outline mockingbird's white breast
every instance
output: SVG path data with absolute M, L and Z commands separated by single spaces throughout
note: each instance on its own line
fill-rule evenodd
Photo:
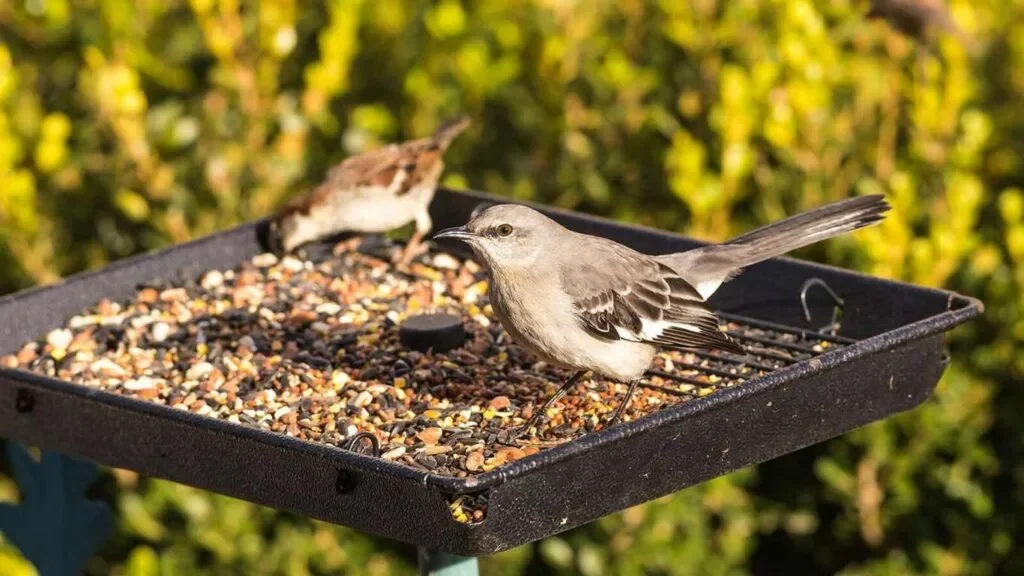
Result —
M 519 278 L 512 279 L 501 273 L 492 273 L 490 300 L 496 316 L 514 341 L 541 359 L 555 366 L 577 370 L 591 370 L 622 381 L 629 381 L 641 377 L 650 365 L 657 350 L 650 344 L 620 340 L 612 341 L 596 338 L 580 327 L 571 298 L 561 286 L 557 274 L 545 274 L 540 268 L 533 271 L 524 271 Z

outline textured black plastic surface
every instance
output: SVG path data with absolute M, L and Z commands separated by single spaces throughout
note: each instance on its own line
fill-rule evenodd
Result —
M 455 315 L 438 313 L 439 314 L 422 314 L 409 317 L 402 323 L 399 329 L 399 336 L 402 344 L 411 349 L 423 352 L 430 350 L 443 353 L 458 347 L 464 343 L 467 337 L 461 318 Z
M 729 472 L 791 452 L 920 404 L 930 395 L 944 369 L 943 332 L 981 313 L 982 303 L 960 295 L 898 283 L 790 259 L 777 259 L 753 267 L 720 290 L 713 301 L 718 309 L 791 326 L 806 327 L 798 296 L 802 282 L 815 275 L 827 281 L 846 301 L 842 335 L 859 341 L 749 382 L 547 450 L 475 478 L 459 479 L 423 473 L 402 465 L 18 371 L 0 369 L 0 436 L 222 493 L 431 548 L 464 555 L 489 554 L 538 539 Z M 173 271 L 192 276 L 212 267 L 231 267 L 260 251 L 258 222 L 160 252 L 122 261 L 100 271 L 72 277 L 57 285 L 30 290 L 0 299 L 0 353 L 12 352 L 27 340 L 36 338 L 102 297 L 123 298 L 133 293 L 137 284 Z M 544 210 L 570 228 L 609 237 L 651 254 L 675 251 L 700 245 L 683 237 L 554 210 Z M 432 208 L 436 229 L 463 224 L 478 202 L 499 199 L 473 193 L 439 191 Z M 486 492 L 489 502 L 485 521 L 474 525 L 457 524 L 448 510 L 448 494 Z M 825 298 L 810 298 L 815 318 L 829 318 L 831 304 Z

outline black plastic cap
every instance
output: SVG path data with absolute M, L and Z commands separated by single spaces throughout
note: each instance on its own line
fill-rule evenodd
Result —
M 423 352 L 430 350 L 441 353 L 449 351 L 462 345 L 466 339 L 466 333 L 460 317 L 449 314 L 438 313 L 418 315 L 407 318 L 401 325 L 399 334 L 402 344 L 411 349 Z

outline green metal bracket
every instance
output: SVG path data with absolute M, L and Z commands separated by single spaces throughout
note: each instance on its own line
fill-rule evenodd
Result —
M 418 552 L 418 562 L 421 576 L 479 576 L 479 563 L 477 558 L 459 556 L 441 552 L 429 551 L 419 547 Z
M 55 453 L 43 452 L 40 460 L 36 461 L 26 449 L 17 443 L 8 441 L 6 450 L 21 494 L 21 501 L 18 505 L 0 504 L 0 531 L 36 568 L 40 576 L 74 576 L 82 573 L 86 561 L 98 551 L 113 529 L 113 514 L 106 504 L 86 499 L 86 492 L 98 475 L 97 467 L 92 463 Z

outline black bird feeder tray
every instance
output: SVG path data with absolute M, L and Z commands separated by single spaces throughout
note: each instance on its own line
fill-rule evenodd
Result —
M 466 556 L 486 555 L 534 541 L 755 463 L 767 461 L 921 404 L 929 397 L 949 361 L 943 350 L 944 332 L 982 313 L 980 301 L 953 293 L 884 280 L 826 266 L 781 257 L 752 267 L 717 293 L 712 303 L 725 319 L 787 332 L 846 344 L 816 356 L 796 361 L 746 382 L 577 439 L 476 476 L 461 478 L 428 473 L 375 457 L 377 439 L 356 434 L 348 445 L 335 448 L 17 370 L 0 369 L 0 437 L 291 511 L 431 549 Z M 261 251 L 261 221 L 154 253 L 120 261 L 100 271 L 73 276 L 58 284 L 0 298 L 0 353 L 10 353 L 102 298 L 128 298 L 140 283 L 176 270 L 202 271 L 235 266 Z M 695 248 L 700 243 L 684 237 L 572 213 L 537 207 L 571 229 L 610 238 L 650 254 Z M 481 194 L 439 190 L 431 209 L 436 228 L 462 225 L 482 202 L 505 201 Z M 486 519 L 474 524 L 457 523 L 448 507 L 451 499 L 460 494 L 487 497 Z

